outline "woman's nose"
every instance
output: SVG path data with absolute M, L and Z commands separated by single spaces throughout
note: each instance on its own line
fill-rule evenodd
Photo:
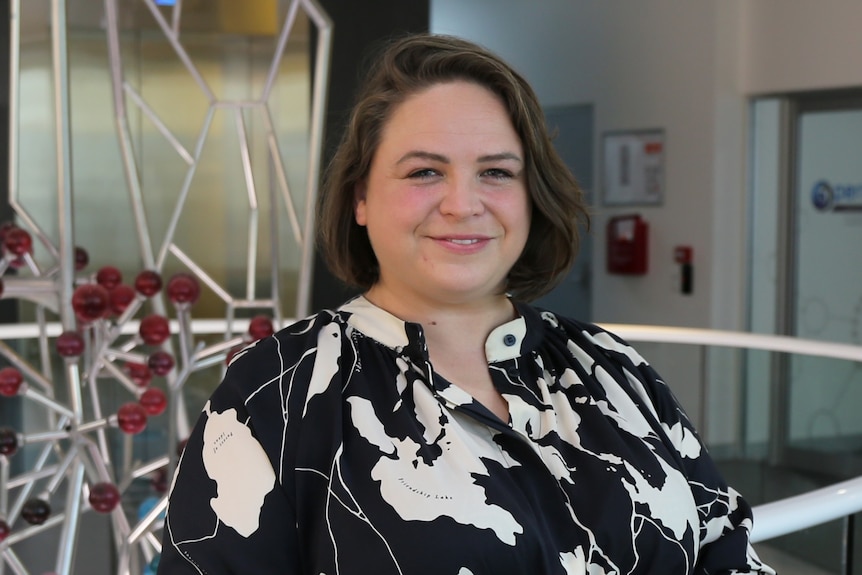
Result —
M 481 193 L 478 183 L 468 178 L 452 178 L 448 183 L 440 203 L 440 210 L 442 214 L 462 218 L 468 217 L 480 214 L 484 209 L 484 205 L 481 198 Z

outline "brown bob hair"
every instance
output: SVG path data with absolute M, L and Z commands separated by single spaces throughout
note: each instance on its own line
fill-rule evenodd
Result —
M 582 190 L 553 147 L 537 97 L 527 82 L 498 56 L 475 44 L 456 37 L 418 33 L 391 41 L 375 59 L 361 89 L 342 138 L 325 175 L 318 205 L 318 241 L 323 256 L 335 276 L 351 285 L 367 290 L 379 280 L 379 266 L 365 228 L 356 223 L 354 213 L 356 187 L 367 177 L 384 128 L 395 108 L 409 97 L 433 85 L 461 80 L 473 82 L 501 97 L 524 148 L 526 186 L 531 199 L 532 212 L 531 225 L 525 248 L 507 276 L 506 292 L 516 299 L 530 301 L 550 291 L 571 267 L 578 252 L 580 222 L 589 223 L 589 217 Z

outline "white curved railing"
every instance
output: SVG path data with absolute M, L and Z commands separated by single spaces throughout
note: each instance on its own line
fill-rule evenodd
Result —
M 733 331 L 646 325 L 616 324 L 605 323 L 600 325 L 630 342 L 649 342 L 726 347 L 824 357 L 862 362 L 862 346 L 782 336 Z M 753 507 L 755 520 L 751 538 L 752 542 L 763 541 L 818 525 L 862 511 L 862 476 L 819 489 Z
M 790 337 L 734 331 L 647 325 L 600 323 L 599 325 L 630 342 L 646 342 L 725 347 L 825 357 L 862 362 L 862 346 Z M 857 513 L 862 511 L 862 476 L 799 495 L 786 498 L 754 507 L 755 522 L 751 538 L 753 542 L 764 541 Z M 46 335 L 55 336 L 62 332 L 61 325 L 14 324 L 0 326 L 0 340 L 36 338 L 44 328 Z M 224 333 L 227 327 L 225 320 L 218 319 L 204 320 L 192 320 L 192 332 L 198 334 Z M 137 333 L 137 321 L 130 321 L 122 326 L 125 333 Z M 248 321 L 236 319 L 231 326 L 235 330 L 246 330 Z M 176 322 L 172 322 L 172 332 L 179 330 Z

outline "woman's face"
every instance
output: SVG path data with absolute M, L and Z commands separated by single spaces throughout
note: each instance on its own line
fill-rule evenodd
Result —
M 408 98 L 395 109 L 384 128 L 367 178 L 357 189 L 355 216 L 358 224 L 366 227 L 381 273 L 372 291 L 403 303 L 458 304 L 496 297 L 503 293 L 507 274 L 524 249 L 530 226 L 530 202 L 525 182 L 523 146 L 499 97 L 475 83 L 455 81 L 432 86 Z

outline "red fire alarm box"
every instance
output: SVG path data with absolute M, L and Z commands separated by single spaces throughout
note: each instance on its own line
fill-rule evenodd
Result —
M 647 273 L 648 235 L 648 223 L 637 214 L 612 217 L 607 224 L 607 272 L 614 274 L 639 275 Z

